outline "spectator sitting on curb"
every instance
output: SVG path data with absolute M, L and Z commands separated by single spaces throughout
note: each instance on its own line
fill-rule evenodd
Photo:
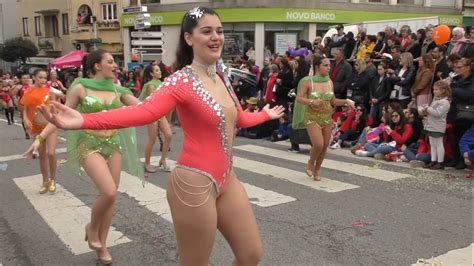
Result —
M 474 159 L 474 125 L 472 125 L 471 128 L 466 131 L 462 137 L 459 143 L 459 145 L 460 151 L 464 159 L 465 166 L 472 167 Z

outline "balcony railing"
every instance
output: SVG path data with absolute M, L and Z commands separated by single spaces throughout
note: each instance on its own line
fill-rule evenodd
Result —
M 70 31 L 71 38 L 75 40 L 88 40 L 92 38 L 93 36 L 93 26 L 90 24 L 86 25 L 77 25 L 71 26 Z
M 58 37 L 39 37 L 38 40 L 38 47 L 40 50 L 47 51 L 62 51 L 61 39 Z

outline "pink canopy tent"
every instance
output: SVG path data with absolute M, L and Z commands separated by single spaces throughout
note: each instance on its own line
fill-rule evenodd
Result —
M 59 69 L 70 68 L 78 68 L 81 66 L 81 62 L 83 58 L 87 53 L 81 50 L 77 50 L 70 52 L 67 54 L 53 60 L 49 63 L 48 68 L 50 69 L 55 68 Z

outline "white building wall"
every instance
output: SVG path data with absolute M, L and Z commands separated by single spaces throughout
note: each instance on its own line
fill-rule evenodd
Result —
M 196 3 L 207 3 L 210 1 L 206 0 L 161 0 L 161 4 L 165 5 L 168 4 L 179 4 Z
M 166 65 L 170 65 L 174 63 L 176 58 L 176 53 L 178 46 L 179 43 L 180 25 L 173 25 L 171 26 L 162 26 L 163 38 L 163 42 L 164 42 L 163 46 L 162 46 L 165 51 L 165 52 L 162 56 L 162 60 Z
M 13 38 L 19 36 L 19 34 L 16 27 L 9 26 L 7 25 L 12 25 L 16 23 L 17 19 L 16 17 L 17 13 L 16 4 L 16 0 L 0 0 L 0 44 L 3 44 L 5 40 Z M 0 67 L 1 69 L 10 71 L 11 63 L 5 62 L 0 59 Z

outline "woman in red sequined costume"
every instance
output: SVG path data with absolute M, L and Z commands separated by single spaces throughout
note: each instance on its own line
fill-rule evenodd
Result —
M 145 125 L 157 120 L 176 107 L 184 135 L 183 149 L 179 155 L 177 166 L 170 175 L 167 194 L 176 233 L 181 265 L 208 265 L 217 228 L 229 243 L 235 255 L 234 265 L 256 265 L 262 256 L 262 245 L 259 235 L 255 218 L 245 191 L 232 169 L 232 146 L 235 134 L 235 127 L 250 127 L 282 116 L 284 110 L 280 105 L 270 109 L 267 105 L 260 113 L 243 113 L 226 74 L 222 76 L 216 73 L 216 63 L 220 57 L 224 40 L 222 24 L 217 14 L 211 8 L 194 8 L 186 13 L 183 19 L 177 56 L 176 72 L 165 80 L 157 90 L 141 104 L 111 111 L 91 114 L 81 114 L 64 106 L 53 104 L 50 110 L 43 106 L 42 111 L 51 122 L 62 128 L 71 129 L 106 129 Z

